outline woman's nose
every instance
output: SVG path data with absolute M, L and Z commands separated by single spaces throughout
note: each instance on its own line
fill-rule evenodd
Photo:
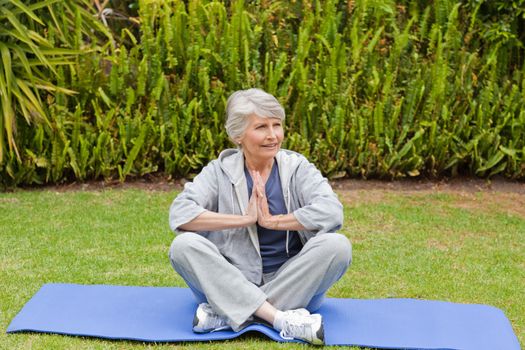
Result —
M 267 137 L 271 139 L 275 138 L 276 136 L 276 135 L 275 131 L 273 127 L 269 127 Z

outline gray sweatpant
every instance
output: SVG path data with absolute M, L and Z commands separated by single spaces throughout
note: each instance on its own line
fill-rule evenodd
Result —
M 318 235 L 308 240 L 300 252 L 288 261 L 275 273 L 263 275 L 262 285 L 258 286 L 247 280 L 241 271 L 227 261 L 212 242 L 195 233 L 187 232 L 176 236 L 171 246 L 169 256 L 174 269 L 180 274 L 194 294 L 198 303 L 208 302 L 217 313 L 228 318 L 233 329 L 238 330 L 266 300 L 278 309 L 283 311 L 305 307 L 312 312 L 319 308 L 326 292 L 346 271 L 351 262 L 351 246 L 349 241 L 344 235 L 336 233 L 327 233 Z

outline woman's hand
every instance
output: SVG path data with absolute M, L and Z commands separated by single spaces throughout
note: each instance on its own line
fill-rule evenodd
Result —
M 204 231 L 218 231 L 226 229 L 236 228 L 249 226 L 257 223 L 261 226 L 269 229 L 278 230 L 295 230 L 293 231 L 305 230 L 304 226 L 300 224 L 292 213 L 284 215 L 271 215 L 269 209 L 265 189 L 264 181 L 258 172 L 252 172 L 253 185 L 252 192 L 245 215 L 241 215 L 223 214 L 209 211 L 205 211 L 188 223 L 179 226 L 180 230 L 197 232 Z
M 256 223 L 258 219 L 258 211 L 257 204 L 258 206 L 257 189 L 255 185 L 254 185 L 252 189 L 252 193 L 250 198 L 245 216 L 247 216 L 249 220 L 248 226 Z
M 270 229 L 278 229 L 276 225 L 278 222 L 275 216 L 272 216 L 269 210 L 267 199 L 265 192 L 265 184 L 259 172 L 254 172 L 252 175 L 252 179 L 254 179 L 254 183 L 253 188 L 256 189 L 257 205 L 257 223 L 262 227 Z
M 252 172 L 252 179 L 254 179 L 254 183 L 253 188 L 256 189 L 257 205 L 257 222 L 259 225 L 268 229 L 285 231 L 286 230 L 300 231 L 306 229 L 302 224 L 298 222 L 293 213 L 278 215 L 271 215 L 265 191 L 265 184 L 259 172 Z M 255 195 L 252 191 L 252 199 Z

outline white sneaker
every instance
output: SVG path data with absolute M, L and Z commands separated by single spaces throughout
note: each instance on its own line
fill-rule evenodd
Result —
M 289 340 L 294 339 L 302 340 L 314 345 L 324 345 L 324 329 L 322 317 L 320 314 L 311 314 L 305 309 L 294 310 L 286 311 L 283 322 L 283 327 L 280 333 L 281 338 Z
M 301 309 L 296 309 L 292 310 L 284 311 L 285 314 L 295 314 L 297 315 L 306 316 L 310 315 L 310 313 L 307 309 L 303 308 L 299 308 Z
M 193 321 L 193 331 L 197 333 L 206 333 L 223 330 L 230 329 L 230 327 L 226 318 L 216 314 L 210 305 L 206 303 L 201 303 L 198 307 L 195 314 Z

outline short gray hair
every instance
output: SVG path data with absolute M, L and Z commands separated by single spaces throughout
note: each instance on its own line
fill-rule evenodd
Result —
M 236 139 L 242 136 L 247 126 L 247 118 L 254 114 L 260 117 L 278 118 L 284 122 L 285 117 L 285 113 L 284 109 L 277 99 L 272 95 L 260 89 L 254 88 L 244 90 L 240 90 L 233 93 L 228 99 L 226 109 L 226 131 L 231 141 L 236 143 Z

